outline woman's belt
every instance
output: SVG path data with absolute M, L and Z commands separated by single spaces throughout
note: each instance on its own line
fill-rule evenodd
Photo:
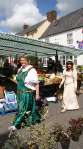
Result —
M 17 90 L 17 94 L 27 93 L 31 93 L 35 91 L 31 90 Z

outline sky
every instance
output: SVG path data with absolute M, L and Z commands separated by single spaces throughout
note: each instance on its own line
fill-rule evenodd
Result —
M 57 16 L 61 17 L 62 16 L 67 15 L 67 14 L 80 8 L 83 8 L 83 0 L 4 0 L 0 0 L 0 32 L 3 32 L 14 33 L 18 32 L 22 30 L 24 24 L 33 25 L 45 19 L 46 17 L 47 12 L 51 11 L 52 10 L 56 10 L 57 12 Z

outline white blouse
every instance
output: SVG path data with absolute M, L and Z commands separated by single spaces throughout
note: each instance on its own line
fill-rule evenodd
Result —
M 32 67 L 31 65 L 26 66 L 25 68 L 20 67 L 22 68 L 22 70 L 24 72 L 29 70 L 29 72 L 27 73 L 27 76 L 25 77 L 25 81 L 24 82 L 26 87 L 33 90 L 37 90 L 35 89 L 35 85 L 40 82 L 38 81 L 38 75 L 37 75 L 37 72 L 36 69 Z M 30 68 L 31 68 L 31 69 Z M 30 69 L 30 70 L 29 69 Z

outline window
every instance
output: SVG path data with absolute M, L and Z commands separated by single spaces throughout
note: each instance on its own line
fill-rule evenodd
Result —
M 77 56 L 74 56 L 74 64 L 77 65 Z
M 49 38 L 46 38 L 45 41 L 46 42 L 48 43 L 49 42 Z
M 43 57 L 42 59 L 43 67 L 47 67 L 47 57 Z
M 63 65 L 65 65 L 65 56 L 63 56 Z
M 55 38 L 55 39 L 54 43 L 58 45 L 59 45 L 59 43 L 58 39 Z
M 72 56 L 70 56 L 71 61 L 72 60 Z
M 68 55 L 66 57 L 66 61 L 70 59 L 71 60 L 73 60 L 73 56 L 71 55 L 72 56 Z
M 71 33 L 67 34 L 67 44 L 73 44 L 73 35 L 74 34 Z

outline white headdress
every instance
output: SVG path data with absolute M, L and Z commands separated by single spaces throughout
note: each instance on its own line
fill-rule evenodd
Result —
M 73 63 L 73 60 L 69 59 L 65 62 L 69 62 Z

